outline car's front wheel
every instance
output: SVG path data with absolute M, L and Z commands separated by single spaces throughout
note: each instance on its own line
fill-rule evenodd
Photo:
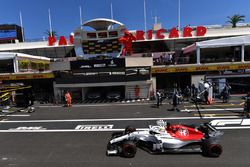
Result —
M 127 158 L 133 158 L 135 155 L 137 151 L 137 149 L 135 143 L 131 141 L 127 141 L 123 143 L 122 146 L 122 156 L 126 157 Z

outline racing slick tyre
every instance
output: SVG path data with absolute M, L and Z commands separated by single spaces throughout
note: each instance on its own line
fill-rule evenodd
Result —
M 203 146 L 202 151 L 202 152 L 204 156 L 213 157 L 218 157 L 222 154 L 223 150 L 222 146 L 218 144 L 207 144 Z
M 129 158 L 133 158 L 135 155 L 137 151 L 137 149 L 135 143 L 131 141 L 125 141 L 122 145 L 122 154 L 120 154 L 124 157 Z
M 128 125 L 125 129 L 125 134 L 128 134 L 133 132 L 137 130 L 133 127 L 129 126 Z

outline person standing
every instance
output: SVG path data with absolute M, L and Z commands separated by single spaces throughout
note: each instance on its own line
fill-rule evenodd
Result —
M 208 95 L 209 97 L 209 93 L 207 89 L 204 91 L 204 96 L 205 104 L 210 104 L 209 102 Z
M 223 103 L 227 103 L 229 99 L 230 93 L 229 92 L 231 88 L 227 82 L 222 92 Z
M 161 100 L 161 94 L 158 90 L 156 93 L 156 94 L 157 108 L 159 108 Z
M 67 107 L 71 107 L 72 106 L 71 102 L 72 104 L 72 98 L 68 90 L 65 94 L 65 98 L 67 105 Z
M 198 93 L 198 89 L 196 88 L 194 84 L 192 84 L 191 89 L 191 94 L 192 98 L 196 98 Z
M 244 114 L 248 119 L 250 116 L 250 92 L 248 92 L 247 96 L 245 98 L 244 110 Z
M 186 101 L 189 101 L 189 99 L 191 95 L 191 91 L 189 87 L 190 86 L 186 86 L 186 88 L 184 90 L 184 94 Z
M 178 108 L 179 100 L 180 96 L 178 94 L 176 90 L 175 90 L 173 95 L 172 102 L 173 108 L 170 110 L 175 111 L 180 111 Z
M 140 88 L 137 84 L 134 89 L 135 94 L 135 98 L 138 99 L 140 98 Z

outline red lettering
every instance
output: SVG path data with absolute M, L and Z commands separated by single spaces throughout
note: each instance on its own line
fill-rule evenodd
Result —
M 194 70 L 199 71 L 205 71 L 209 70 L 209 68 L 205 66 L 203 67 L 196 67 L 196 69 Z
M 49 36 L 48 39 L 48 44 L 49 46 L 53 46 L 56 41 L 56 38 L 53 36 Z
M 145 34 L 144 31 L 140 30 L 137 30 L 136 33 L 136 39 L 139 40 L 145 40 L 144 35 Z
M 58 45 L 67 45 L 67 42 L 65 37 L 64 36 L 60 36 L 59 42 Z
M 177 29 L 177 27 L 176 29 L 175 27 L 171 29 L 169 34 L 169 38 L 179 38 L 179 33 Z
M 43 78 L 43 75 L 33 75 L 33 78 Z
M 177 68 L 176 67 L 175 72 L 186 72 L 187 70 L 187 68 Z
M 166 32 L 166 30 L 164 29 L 160 29 L 158 30 L 157 30 L 156 34 L 156 38 L 159 39 L 164 39 L 165 37 L 162 33 Z
M 194 30 L 190 27 L 185 27 L 183 31 L 183 37 L 192 37 L 192 30 Z
M 225 70 L 230 69 L 230 66 L 217 66 L 217 70 Z
M 196 35 L 199 36 L 204 36 L 205 35 L 207 31 L 206 27 L 202 26 L 197 26 L 196 31 Z
M 69 39 L 69 43 L 72 44 L 74 44 L 74 36 L 72 35 L 70 35 Z
M 152 30 L 148 30 L 147 33 L 147 39 L 152 39 L 153 30 L 152 32 Z
M 16 79 L 26 79 L 28 77 L 24 76 L 16 76 Z

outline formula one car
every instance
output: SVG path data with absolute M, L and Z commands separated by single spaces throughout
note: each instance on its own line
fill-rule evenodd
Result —
M 171 153 L 178 153 L 201 152 L 204 156 L 213 157 L 219 157 L 223 151 L 222 147 L 219 143 L 219 139 L 223 134 L 223 132 L 216 130 L 213 126 L 208 123 L 201 124 L 197 127 L 193 126 L 181 125 L 172 125 L 163 121 L 164 120 L 159 120 L 155 126 L 150 125 L 148 130 L 140 131 L 136 131 L 136 129 L 132 127 L 127 127 L 124 132 L 114 132 L 107 146 L 106 154 L 109 156 L 114 155 L 118 155 L 124 157 L 131 158 L 135 156 L 138 147 L 152 154 Z

